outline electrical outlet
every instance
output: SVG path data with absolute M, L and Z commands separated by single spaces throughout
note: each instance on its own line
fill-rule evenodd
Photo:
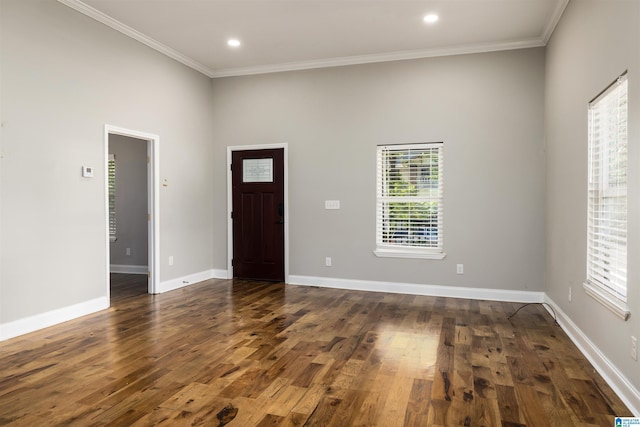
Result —
M 456 267 L 456 273 L 460 275 L 464 274 L 464 265 L 462 264 L 457 264 Z
M 169 256 L 168 261 L 169 266 L 173 266 L 174 262 L 174 258 L 173 256 Z
M 129 256 L 131 255 L 131 248 L 126 248 L 126 255 Z
M 631 356 L 633 359 L 633 360 L 637 361 L 637 339 L 635 336 L 631 336 Z
M 569 302 L 573 301 L 572 300 L 572 288 L 573 287 L 569 286 L 568 299 Z
M 325 260 L 325 266 L 327 267 L 331 267 L 332 265 L 332 258 L 330 257 L 326 257 Z

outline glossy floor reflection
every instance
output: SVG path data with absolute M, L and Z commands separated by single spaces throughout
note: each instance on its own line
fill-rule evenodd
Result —
M 145 295 L 146 276 L 113 275 L 112 309 L 0 343 L 0 425 L 118 425 L 219 425 L 222 412 L 229 426 L 522 426 L 611 426 L 613 415 L 631 415 L 541 306 L 527 307 L 510 320 L 506 319 L 520 304 L 337 290 L 260 282 L 212 280 L 160 295 Z M 238 411 L 228 417 L 231 407 Z

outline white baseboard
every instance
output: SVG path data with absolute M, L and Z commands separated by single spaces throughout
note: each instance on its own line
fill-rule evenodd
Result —
M 108 308 L 109 306 L 109 300 L 105 297 L 101 297 L 95 299 L 54 310 L 6 323 L 0 325 L 0 341 L 2 341 L 67 321 Z
M 578 327 L 560 308 L 547 294 L 544 302 L 551 306 L 555 312 L 558 322 L 567 335 L 621 399 L 632 412 L 636 416 L 640 416 L 640 392 L 617 368 L 583 332 Z
M 544 292 L 493 289 L 430 285 L 359 280 L 290 275 L 288 284 L 301 285 L 376 292 L 399 293 L 405 294 L 431 296 L 485 300 L 528 303 L 530 302 L 539 303 L 544 301 Z
M 110 272 L 113 273 L 136 274 L 148 274 L 148 265 L 128 265 L 110 264 Z
M 640 416 L 640 392 L 556 304 L 544 292 L 506 290 L 400 283 L 290 275 L 288 284 L 377 292 L 400 293 L 414 295 L 419 295 L 526 303 L 530 302 L 537 303 L 544 302 L 553 307 L 559 324 L 569 337 L 632 412 L 636 416 Z M 5 340 L 54 325 L 105 309 L 109 307 L 109 300 L 105 296 L 92 300 L 6 323 L 0 325 L 0 342 Z M 160 285 L 159 293 L 170 291 L 212 278 L 227 279 L 227 270 L 212 269 L 163 282 Z
M 3 324 L 0 324 L 0 341 L 2 341 L 35 331 L 105 309 L 110 308 L 109 300 L 106 296 L 92 300 L 28 317 Z M 159 293 L 166 292 L 212 278 L 221 279 L 227 279 L 227 271 L 215 269 L 189 275 L 179 278 L 167 281 L 161 283 Z M 117 273 L 136 274 L 147 274 L 147 266 L 139 266 L 111 265 L 111 272 Z
M 544 292 L 535 292 L 461 287 L 384 282 L 290 275 L 288 284 L 378 292 L 382 292 L 445 297 L 528 303 L 539 303 L 544 302 L 553 307 L 559 324 L 573 342 L 616 393 L 635 416 L 640 416 L 640 392 L 575 324 Z
M 212 270 L 213 274 L 213 278 L 218 279 L 228 279 L 228 270 L 216 269 L 214 269 Z
M 211 269 L 204 271 L 173 279 L 167 281 L 161 282 L 159 286 L 158 293 L 162 293 L 170 291 L 194 284 L 203 281 L 216 278 L 223 278 L 219 276 L 220 270 Z M 226 270 L 224 273 L 226 279 Z

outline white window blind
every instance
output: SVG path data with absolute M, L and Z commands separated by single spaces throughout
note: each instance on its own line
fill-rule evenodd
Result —
M 413 256 L 431 258 L 443 258 L 443 160 L 442 143 L 422 143 L 415 144 L 379 146 L 377 150 L 377 229 L 376 254 L 380 256 Z M 441 256 L 430 256 L 441 253 Z
M 115 181 L 116 177 L 115 154 L 109 154 L 108 161 L 108 198 L 109 220 L 109 236 L 111 241 L 116 241 L 116 223 L 115 200 Z
M 627 77 L 623 75 L 589 104 L 588 125 L 589 162 L 588 179 L 588 236 L 587 259 L 587 281 L 585 289 L 598 299 L 604 298 L 607 306 L 607 301 L 620 308 L 627 300 L 627 104 Z

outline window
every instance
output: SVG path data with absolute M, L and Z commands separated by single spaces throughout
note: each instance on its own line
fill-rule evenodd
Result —
M 417 144 L 377 146 L 377 218 L 376 255 L 390 257 L 407 257 L 440 259 L 444 258 L 443 247 L 443 143 L 423 143 Z
M 590 103 L 588 113 L 588 135 L 589 157 L 588 184 L 587 277 L 584 287 L 587 293 L 626 320 L 630 314 L 626 306 L 627 296 L 627 81 L 625 73 Z
M 115 203 L 115 175 L 116 171 L 115 160 L 115 154 L 109 154 L 108 161 L 108 199 L 109 221 L 109 237 L 111 242 L 116 241 L 116 226 Z

